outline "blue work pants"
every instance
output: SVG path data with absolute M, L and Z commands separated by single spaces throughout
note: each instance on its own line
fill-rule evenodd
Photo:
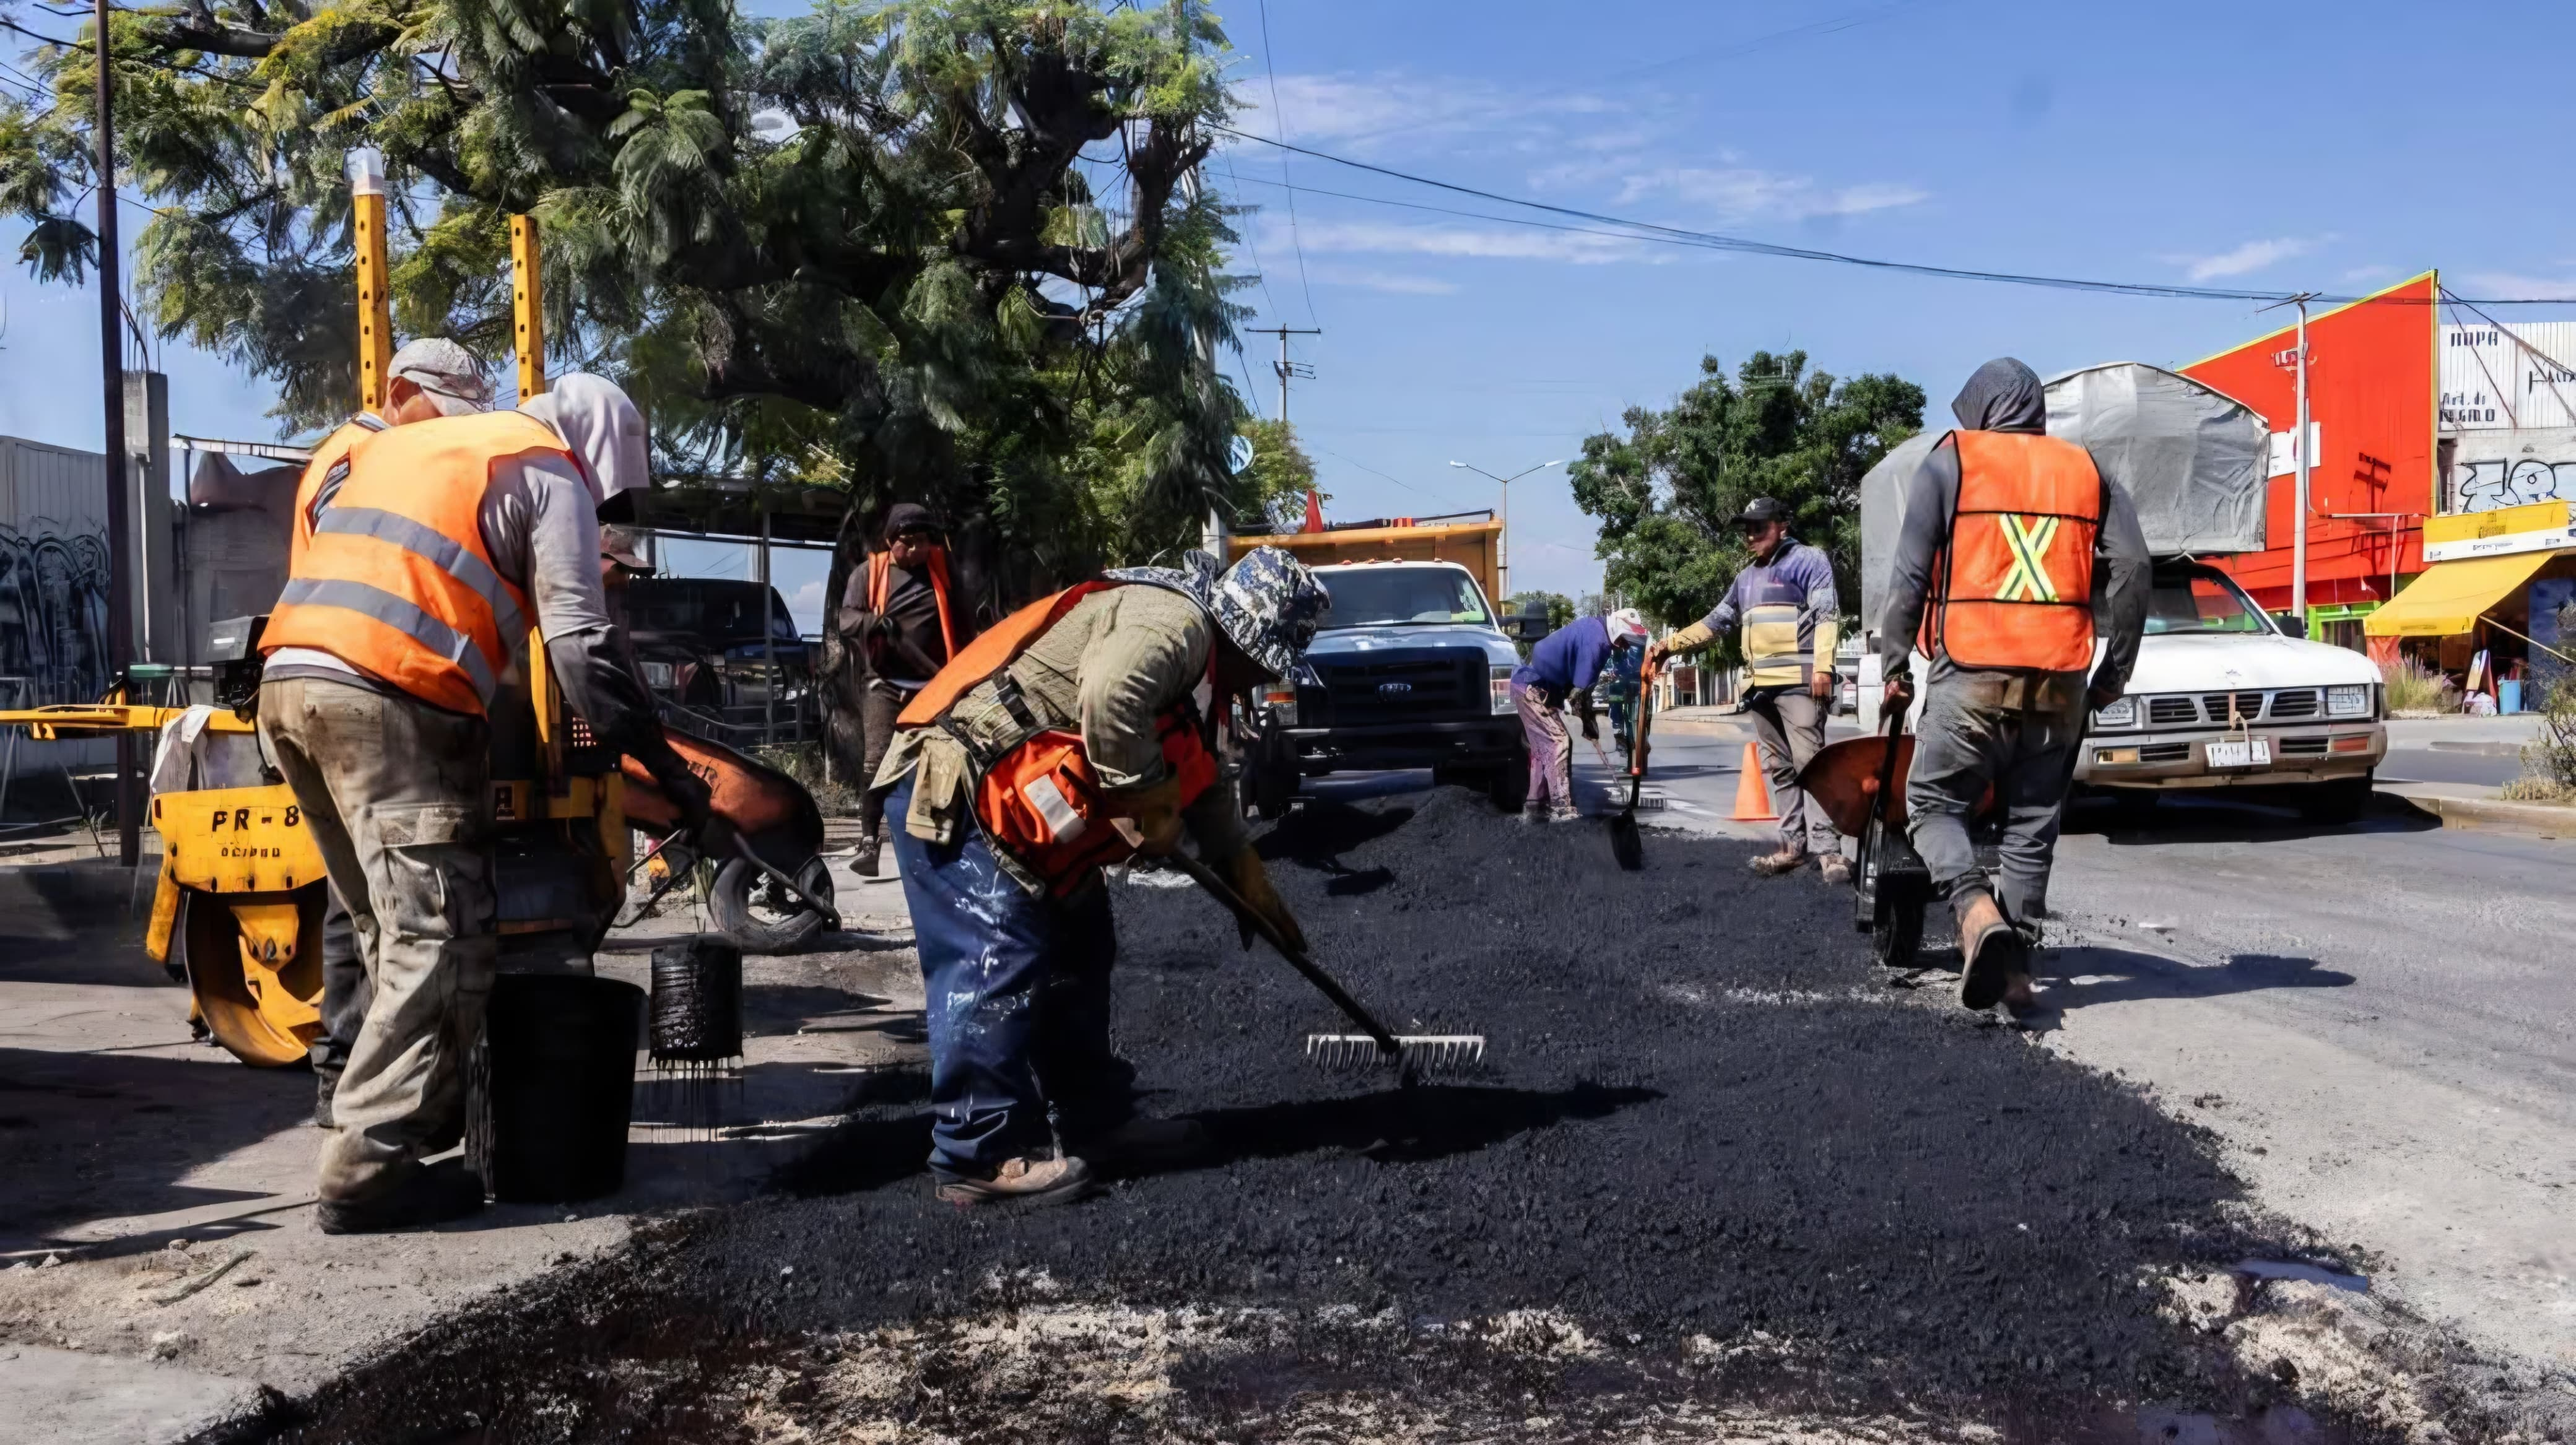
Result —
M 1132 1112 L 1132 1070 L 1109 1045 L 1110 979 L 1117 946 L 1106 885 L 1095 880 L 1069 900 L 1032 895 L 1004 871 L 970 820 L 959 842 L 941 847 L 914 837 L 904 828 L 914 785 L 909 776 L 886 797 L 886 815 L 924 978 L 934 1124 L 930 1169 L 941 1178 L 987 1177 L 1007 1159 L 1043 1152 L 1056 1137 L 1077 1155 L 1085 1138 L 1122 1125 Z

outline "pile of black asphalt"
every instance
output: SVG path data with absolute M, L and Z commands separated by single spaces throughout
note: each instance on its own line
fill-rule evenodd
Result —
M 1202 1120 L 1214 1147 L 1192 1163 L 1124 1177 L 1091 1202 L 1024 1212 L 954 1210 L 930 1198 L 922 1076 L 901 1072 L 767 1201 L 664 1222 L 622 1255 L 457 1317 L 240 1439 L 747 1439 L 729 1382 L 749 1367 L 820 1371 L 854 1337 L 1011 1308 L 1013 1279 L 1044 1281 L 1045 1298 L 1144 1308 L 1245 1308 L 1288 1323 L 1272 1369 L 1179 1371 L 1180 1409 L 1214 1438 L 1247 1438 L 1330 1359 L 1335 1384 L 1487 1401 L 1514 1421 L 1578 1398 L 1766 1399 L 1967 1419 L 2084 1420 L 2123 1402 L 2240 1411 L 2250 1390 L 2203 1335 L 2168 1321 L 2157 1275 L 2307 1254 L 2315 1244 L 2251 1209 L 2208 1137 L 2121 1082 L 2071 1065 L 1985 1018 L 1888 990 L 1850 925 L 1850 896 L 1808 874 L 1766 881 L 1744 867 L 1754 844 L 1650 831 L 1644 872 L 1618 871 L 1600 822 L 1524 827 L 1456 788 L 1350 805 L 1314 801 L 1265 834 L 1260 847 L 1322 961 L 1404 1033 L 1485 1035 L 1488 1067 L 1404 1089 L 1382 1072 L 1320 1074 L 1302 1057 L 1303 1036 L 1348 1026 L 1263 944 L 1244 952 L 1231 919 L 1193 888 L 1118 882 L 1118 1035 L 1150 1112 Z M 909 1423 L 966 1438 L 1109 1439 L 1124 1430 L 1115 1401 L 1048 1416 L 1021 1389 L 990 1400 L 954 1379 L 923 1382 Z M 1536 1310 L 1614 1345 L 1577 1370 L 1466 1346 L 1473 1323 Z M 794 1416 L 795 1389 L 762 1409 Z

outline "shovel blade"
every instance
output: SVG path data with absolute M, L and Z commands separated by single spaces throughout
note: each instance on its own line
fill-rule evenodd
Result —
M 1633 812 L 1624 810 L 1610 819 L 1610 836 L 1614 858 L 1620 868 L 1626 871 L 1641 871 L 1643 867 L 1642 832 Z

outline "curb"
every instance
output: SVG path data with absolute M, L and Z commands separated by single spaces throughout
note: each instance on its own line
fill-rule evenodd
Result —
M 2377 794 L 2381 799 L 2394 802 L 2401 808 L 2434 815 L 2447 828 L 2477 828 L 2519 832 L 2549 839 L 2576 838 L 2576 808 L 2430 794 L 2403 793 L 2383 789 Z

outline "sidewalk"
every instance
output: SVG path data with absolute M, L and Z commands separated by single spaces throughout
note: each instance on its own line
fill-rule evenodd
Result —
M 457 1227 L 399 1236 L 324 1237 L 312 1225 L 313 1077 L 307 1069 L 255 1070 L 188 1038 L 188 997 L 138 947 L 151 887 L 111 864 L 93 864 L 0 871 L 0 1082 L 0 1414 L 13 1438 L 115 1443 L 179 1439 L 271 1387 L 297 1394 L 471 1298 L 623 1245 L 635 1216 L 747 1197 L 841 1118 L 881 1068 L 918 1057 L 920 990 L 899 888 L 834 872 L 846 931 L 806 955 L 746 959 L 743 1082 L 706 1128 L 674 1127 L 671 1090 L 640 1057 L 625 1189 L 575 1206 L 496 1206 Z M 598 958 L 601 973 L 647 985 L 651 947 L 701 925 L 686 914 L 654 918 L 612 936 Z
M 2383 799 L 2394 799 L 2440 817 L 2446 827 L 2496 829 L 2537 835 L 2544 838 L 2576 837 L 2576 807 L 2507 801 L 2497 797 L 2496 790 L 2473 784 L 2430 782 L 2382 783 L 2374 790 Z

